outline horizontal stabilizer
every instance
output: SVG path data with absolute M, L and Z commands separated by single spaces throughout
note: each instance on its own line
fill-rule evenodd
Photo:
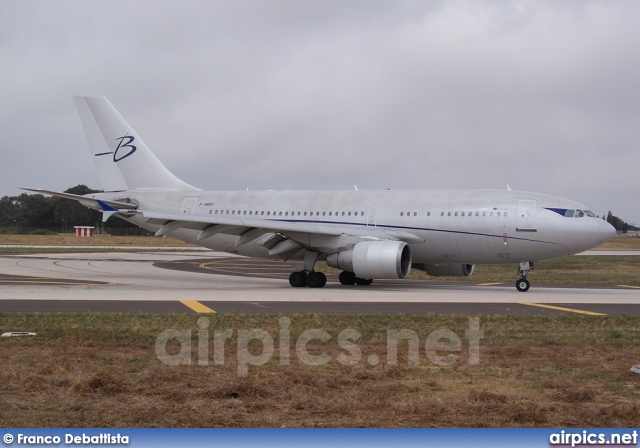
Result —
M 45 195 L 49 195 L 78 201 L 82 203 L 86 206 L 98 210 L 107 211 L 132 210 L 137 209 L 137 204 L 130 203 L 111 200 L 99 199 L 93 198 L 86 196 L 64 193 L 40 189 L 20 188 L 20 189 Z M 111 207 L 109 210 L 105 210 L 104 205 Z

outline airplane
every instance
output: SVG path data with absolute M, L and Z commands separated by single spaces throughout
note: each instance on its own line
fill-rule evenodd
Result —
M 580 203 L 550 195 L 512 190 L 461 189 L 457 190 L 391 190 L 301 191 L 202 191 L 177 178 L 160 162 L 138 135 L 104 96 L 74 97 L 104 191 L 83 196 L 31 188 L 25 190 L 76 200 L 86 207 L 102 211 L 104 221 L 115 216 L 162 236 L 168 235 L 181 240 L 218 251 L 253 257 L 302 262 L 302 270 L 290 273 L 289 282 L 292 287 L 324 287 L 327 280 L 325 274 L 314 270 L 317 260 L 326 260 L 328 265 L 341 270 L 339 280 L 342 285 L 370 285 L 374 279 L 405 279 L 412 268 L 422 270 L 431 276 L 471 276 L 476 264 L 518 263 L 517 291 L 526 292 L 530 287 L 528 273 L 538 261 L 568 256 L 593 248 L 615 236 L 615 229 Z

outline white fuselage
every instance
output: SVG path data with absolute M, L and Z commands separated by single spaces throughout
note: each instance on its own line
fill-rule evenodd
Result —
M 414 263 L 513 263 L 544 260 L 574 254 L 597 246 L 613 236 L 612 227 L 601 219 L 593 217 L 566 217 L 561 210 L 586 210 L 585 206 L 570 200 L 542 194 L 508 190 L 471 190 L 291 191 L 167 192 L 130 190 L 126 192 L 95 194 L 96 198 L 111 199 L 132 198 L 141 209 L 188 216 L 197 219 L 230 219 L 238 223 L 244 220 L 266 220 L 281 223 L 303 223 L 309 227 L 307 248 L 321 252 L 323 257 L 340 247 L 365 240 L 386 239 L 400 239 L 409 242 Z M 195 224 L 193 228 L 180 228 L 169 234 L 176 238 L 216 250 L 254 257 L 274 258 L 259 243 L 261 239 L 237 246 L 238 233 L 220 233 L 199 241 L 195 238 L 204 228 Z M 133 216 L 126 220 L 152 231 L 160 229 L 163 224 L 140 216 Z M 336 229 L 340 236 L 323 237 L 314 233 L 313 229 Z M 296 234 L 296 241 L 306 241 L 302 232 L 290 232 Z

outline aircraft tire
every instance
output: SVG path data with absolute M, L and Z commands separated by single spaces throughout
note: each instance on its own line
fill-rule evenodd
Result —
M 363 279 L 356 277 L 355 280 L 356 284 L 360 286 L 367 286 L 372 284 L 373 280 L 374 279 Z
M 307 276 L 302 272 L 296 271 L 292 273 L 291 273 L 289 278 L 289 282 L 292 287 L 303 287 L 307 286 Z
M 523 278 L 520 278 L 516 283 L 516 287 L 519 292 L 524 292 L 528 291 L 530 287 L 530 283 L 527 279 Z
M 339 280 L 342 285 L 353 285 L 356 283 L 355 276 L 353 273 L 346 271 L 342 271 L 339 276 Z
M 313 272 L 308 273 L 306 279 L 307 286 L 311 288 L 320 288 L 325 286 L 326 282 L 326 275 L 321 272 Z

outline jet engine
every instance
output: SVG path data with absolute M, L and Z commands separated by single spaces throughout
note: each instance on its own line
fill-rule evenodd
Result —
M 437 277 L 446 276 L 462 276 L 464 277 L 472 275 L 474 270 L 475 265 L 471 264 L 453 264 L 441 263 L 439 264 L 420 264 L 419 266 L 415 265 L 412 267 L 417 268 L 425 271 L 428 275 Z
M 400 279 L 408 277 L 411 267 L 411 253 L 409 245 L 405 242 L 384 240 L 386 241 L 375 241 L 359 242 L 351 249 L 331 254 L 327 257 L 327 265 L 353 273 L 358 277 L 364 279 Z

